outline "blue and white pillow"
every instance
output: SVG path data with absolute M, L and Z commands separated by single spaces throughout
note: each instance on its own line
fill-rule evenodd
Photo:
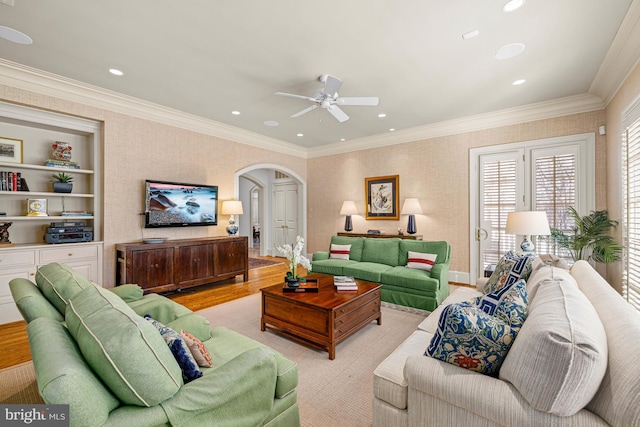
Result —
M 147 314 L 143 317 L 149 321 L 152 325 L 156 327 L 168 346 L 181 369 L 184 382 L 187 383 L 204 375 L 199 368 L 197 363 L 187 345 L 181 337 L 179 333 L 159 322 Z
M 500 368 L 528 313 L 528 305 L 526 283 L 523 279 L 488 294 L 484 295 L 473 300 L 449 305 L 441 313 L 436 331 L 426 351 L 425 355 L 468 369 L 492 376 L 497 376 Z
M 521 279 L 527 280 L 531 274 L 533 261 L 535 257 L 532 253 L 521 253 L 517 254 L 510 250 L 500 259 L 494 271 L 483 288 L 483 293 L 487 294 L 492 293 L 506 286 L 514 283 Z

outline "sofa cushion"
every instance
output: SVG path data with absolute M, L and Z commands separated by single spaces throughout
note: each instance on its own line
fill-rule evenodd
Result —
M 529 315 L 504 363 L 500 373 L 500 378 L 513 384 L 524 398 L 537 410 L 561 416 L 570 416 L 582 409 L 594 396 L 599 387 L 607 367 L 607 338 L 598 314 L 585 295 L 581 292 L 573 279 L 568 278 L 541 281 L 529 308 Z
M 416 330 L 401 344 L 375 369 L 374 373 L 373 392 L 374 396 L 400 409 L 407 409 L 408 387 L 407 380 L 404 375 L 404 368 L 407 357 L 412 355 L 421 354 L 424 350 L 425 342 L 429 342 L 432 338 L 432 334 L 420 330 Z
M 431 277 L 431 273 L 428 271 L 418 269 L 414 269 L 403 266 L 388 268 L 382 272 L 380 282 L 386 285 L 393 285 L 409 289 L 413 289 L 425 291 L 431 291 L 435 293 L 438 290 L 440 283 L 437 279 Z
M 468 369 L 488 375 L 497 376 L 499 369 L 517 334 L 517 330 L 510 327 L 509 323 L 498 316 L 491 316 L 483 311 L 472 302 L 464 302 L 449 305 L 443 310 L 438 324 L 438 328 L 424 354 L 431 357 Z
M 406 267 L 411 268 L 423 270 L 430 271 L 435 263 L 437 256 L 436 254 L 422 253 L 418 252 L 408 251 L 408 258 Z
M 567 285 L 578 286 L 574 279 L 572 279 L 569 271 L 563 268 L 555 267 L 552 265 L 546 265 L 537 258 L 533 263 L 532 273 L 527 281 L 527 287 L 530 303 L 535 297 L 535 295 L 540 284 L 552 280 L 564 280 Z
M 345 245 L 350 245 L 349 259 L 355 261 L 362 261 L 362 253 L 365 239 L 361 237 L 337 236 L 332 236 L 330 244 Z
M 183 384 L 182 373 L 171 352 L 158 332 L 151 324 L 138 315 L 113 293 L 92 285 L 86 288 L 70 299 L 65 318 L 69 331 L 76 341 L 85 359 L 95 372 L 119 400 L 126 404 L 141 406 L 153 406 L 173 396 Z
M 331 244 L 330 255 L 330 259 L 339 259 L 348 260 L 349 258 L 350 251 L 351 245 L 345 245 Z
M 345 266 L 353 265 L 357 265 L 359 262 L 352 260 L 328 259 L 322 260 L 314 260 L 312 263 L 312 273 L 321 273 L 333 275 L 344 275 L 343 270 Z
M 481 291 L 486 294 L 493 292 L 503 287 L 508 284 L 514 283 L 521 279 L 527 280 L 531 272 L 534 255 L 530 253 L 517 254 L 510 250 L 500 259 L 494 271 L 486 283 Z
M 476 289 L 469 287 L 458 287 L 424 320 L 418 325 L 418 329 L 434 334 L 437 329 L 438 322 L 442 312 L 449 304 L 472 300 L 481 295 Z
M 364 239 L 364 243 L 362 255 L 362 261 L 365 262 L 383 264 L 390 266 L 398 266 L 399 256 L 399 249 L 400 239 L 396 238 L 370 238 Z
M 342 275 L 352 276 L 358 279 L 377 283 L 381 283 L 381 278 L 383 273 L 394 268 L 388 265 L 379 263 L 367 262 L 362 262 L 351 264 L 344 266 Z
M 192 355 L 196 361 L 199 366 L 204 367 L 213 367 L 211 357 L 208 351 L 203 343 L 198 338 L 186 331 L 181 330 L 180 335 L 188 347 Z
M 494 292 L 477 297 L 474 303 L 485 312 L 493 316 L 498 316 L 510 324 L 510 326 L 519 330 L 527 317 L 528 311 L 528 299 L 526 282 L 522 279 L 517 282 L 506 286 Z
M 399 246 L 399 258 L 398 265 L 405 266 L 408 260 L 408 251 L 435 254 L 437 255 L 436 263 L 449 263 L 450 253 L 450 245 L 445 241 L 426 241 L 405 239 L 401 239 Z
M 202 373 L 198 367 L 198 364 L 192 354 L 188 346 L 179 333 L 148 316 L 143 317 L 152 324 L 157 329 L 172 353 L 182 372 L 183 381 L 187 383 L 195 379 L 202 377 Z
M 50 303 L 55 306 L 58 311 L 64 316 L 68 300 L 72 297 L 87 287 L 93 287 L 91 281 L 76 272 L 70 267 L 64 264 L 56 263 L 51 263 L 39 268 L 36 273 L 36 284 Z

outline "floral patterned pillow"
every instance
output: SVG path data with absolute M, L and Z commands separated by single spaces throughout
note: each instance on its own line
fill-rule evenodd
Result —
M 535 257 L 533 253 L 521 253 L 517 254 L 510 250 L 500 259 L 494 271 L 487 282 L 484 286 L 483 291 L 485 294 L 492 293 L 502 288 L 507 285 L 512 284 L 521 279 L 527 280 L 531 273 L 533 261 Z
M 468 369 L 492 376 L 498 376 L 500 367 L 528 314 L 528 304 L 525 280 L 520 280 L 490 294 L 484 295 L 473 300 L 450 305 L 446 307 L 440 316 L 437 329 L 426 351 L 425 355 Z

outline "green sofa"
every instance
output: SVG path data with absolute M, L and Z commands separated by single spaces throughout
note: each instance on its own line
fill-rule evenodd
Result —
M 30 347 L 40 394 L 47 404 L 70 404 L 70 426 L 137 426 L 300 426 L 296 389 L 298 378 L 297 365 L 277 352 L 251 339 L 222 327 L 210 329 L 208 320 L 169 299 L 156 294 L 144 295 L 137 285 L 126 285 L 107 290 L 91 282 L 63 264 L 53 263 L 40 268 L 36 275 L 36 284 L 24 278 L 12 279 L 10 288 L 17 306 L 26 321 Z M 155 325 L 141 317 L 147 314 L 178 332 L 184 330 L 201 340 L 211 356 L 213 367 L 199 367 L 203 374 L 200 378 L 185 382 L 182 369 Z
M 382 284 L 381 291 L 381 301 L 429 311 L 433 311 L 449 294 L 448 278 L 451 246 L 445 241 L 422 241 L 394 238 L 376 238 L 337 236 L 332 236 L 328 251 L 314 252 L 312 259 L 312 271 L 318 273 L 351 276 L 359 279 Z M 406 267 L 409 251 L 437 255 L 435 263 L 430 271 Z M 349 259 L 334 259 L 330 257 L 330 245 L 350 245 Z

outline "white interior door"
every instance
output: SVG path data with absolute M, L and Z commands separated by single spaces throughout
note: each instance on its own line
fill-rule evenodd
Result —
M 274 235 L 274 255 L 279 253 L 275 248 L 283 244 L 293 244 L 298 234 L 298 185 L 289 183 L 287 184 L 273 184 L 273 225 Z

